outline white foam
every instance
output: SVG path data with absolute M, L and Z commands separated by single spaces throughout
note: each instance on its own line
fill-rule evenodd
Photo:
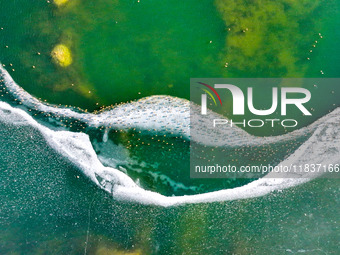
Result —
M 317 176 L 317 174 L 300 174 L 297 179 L 295 173 L 286 173 L 286 178 L 263 178 L 241 187 L 196 195 L 172 197 L 167 197 L 160 194 L 142 189 L 128 176 L 117 169 L 103 166 L 96 154 L 87 134 L 64 131 L 54 131 L 39 123 L 23 110 L 15 108 L 4 102 L 0 102 L 0 120 L 16 125 L 27 125 L 39 130 L 50 146 L 77 166 L 96 184 L 103 189 L 112 194 L 114 198 L 128 201 L 165 206 L 179 205 L 185 203 L 198 203 L 242 199 L 261 196 L 265 195 L 275 190 L 280 190 L 306 182 Z M 167 96 L 160 96 L 150 97 L 118 106 L 112 110 L 96 114 L 79 113 L 67 108 L 58 108 L 51 105 L 42 103 L 18 86 L 4 69 L 0 68 L 5 81 L 6 89 L 18 100 L 28 108 L 35 109 L 60 116 L 70 117 L 82 120 L 92 126 L 100 126 L 120 128 L 137 128 L 146 130 L 153 129 L 160 132 L 168 132 L 190 138 L 189 129 L 190 125 L 189 102 L 185 100 Z M 263 138 L 255 137 L 238 128 L 228 129 L 222 132 L 216 133 L 208 140 L 204 139 L 198 140 L 198 142 L 227 146 L 257 145 L 295 139 L 310 132 L 308 140 L 294 153 L 281 163 L 281 165 L 300 164 L 308 163 L 317 158 L 319 164 L 337 164 L 340 160 L 340 136 L 339 132 L 340 114 L 339 108 L 309 126 L 286 135 Z M 207 123 L 202 123 L 202 133 L 210 129 Z M 271 172 L 267 177 L 272 176 Z
M 190 119 L 190 101 L 170 96 L 152 96 L 128 103 L 119 105 L 111 109 L 97 114 L 87 113 L 80 113 L 69 108 L 57 107 L 50 104 L 44 103 L 32 96 L 24 90 L 16 83 L 5 69 L 0 64 L 0 73 L 4 79 L 4 88 L 19 102 L 30 109 L 33 109 L 57 117 L 73 118 L 81 121 L 92 127 L 105 127 L 107 132 L 110 128 L 114 129 L 125 130 L 133 128 L 141 130 L 148 130 L 166 133 L 185 138 L 200 143 L 211 146 L 229 146 L 260 145 L 292 140 L 305 135 L 315 129 L 322 120 L 318 121 L 307 128 L 297 130 L 286 135 L 266 137 L 258 137 L 252 136 L 243 130 L 235 126 L 231 128 L 222 129 L 211 129 L 212 119 L 220 118 L 224 117 L 212 112 L 206 118 L 202 118 L 200 114 L 200 107 L 193 105 L 191 106 L 192 115 Z M 190 125 L 195 126 L 195 133 L 190 135 Z M 340 110 L 335 110 L 332 115 L 337 115 Z

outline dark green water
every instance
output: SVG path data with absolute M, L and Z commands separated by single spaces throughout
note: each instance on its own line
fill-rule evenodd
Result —
M 273 1 L 215 0 L 159 1 L 75 0 L 59 8 L 45 1 L 0 0 L 0 57 L 0 61 L 10 73 L 18 84 L 34 96 L 55 104 L 70 105 L 96 111 L 101 107 L 149 96 L 162 94 L 188 98 L 190 77 L 339 77 L 340 63 L 339 1 Z M 339 215 L 339 181 L 322 179 L 279 192 L 274 192 L 263 197 L 225 202 L 206 203 L 167 208 L 117 201 L 89 181 L 78 169 L 47 146 L 40 134 L 33 130 L 0 124 L 0 230 L 0 254 L 130 254 L 227 254 L 338 254 L 340 244 Z M 207 181 L 191 180 L 187 168 L 189 164 L 189 142 L 180 138 L 161 138 L 154 134 L 131 132 L 110 132 L 109 139 L 128 148 L 128 160 L 121 164 L 132 178 L 148 189 L 167 195 L 192 194 L 244 185 L 250 180 Z M 339 85 L 327 89 L 308 87 L 317 96 L 311 99 L 319 105 L 312 118 L 301 123 L 303 127 L 338 106 Z M 148 172 L 161 172 L 171 169 L 167 175 L 175 180 L 180 176 L 184 185 L 197 187 L 204 183 L 204 190 L 180 190 L 176 193 L 172 188 L 154 179 Z M 72 53 L 73 63 L 65 68 L 57 66 L 51 59 L 51 50 L 59 43 L 67 45 Z M 103 132 L 87 130 L 93 142 L 101 139 Z M 96 148 L 99 157 L 103 151 L 110 152 L 110 148 Z M 286 156 L 279 152 L 275 159 Z
M 115 201 L 112 197 L 92 184 L 75 168 L 49 148 L 37 132 L 26 128 L 15 128 L 17 132 L 13 135 L 13 126 L 1 124 L 1 140 L 5 139 L 9 142 L 1 145 L 0 195 L 1 199 L 0 224 L 1 228 L 0 241 L 0 254 L 84 254 L 87 239 L 87 254 L 123 254 L 114 251 L 140 251 L 136 254 L 279 254 L 304 253 L 316 255 L 325 253 L 337 255 L 339 244 L 339 183 L 338 179 L 331 180 L 321 179 L 281 192 L 275 192 L 264 197 L 242 200 L 207 204 L 187 205 L 177 207 L 167 208 Z M 31 140 L 25 139 L 32 136 Z
M 114 1 L 100 0 L 95 2 L 91 1 L 72 1 L 68 4 L 59 8 L 44 1 L 1 1 L 1 14 L 0 58 L 17 82 L 29 92 L 38 97 L 59 104 L 78 106 L 92 110 L 104 105 L 109 105 L 156 94 L 163 94 L 189 98 L 189 78 L 212 77 L 339 77 L 339 52 L 336 42 L 340 40 L 338 10 L 338 1 L 305 1 L 299 4 L 287 0 L 277 1 L 259 1 L 254 5 L 245 1 L 221 1 L 203 0 L 198 4 L 192 0 L 179 3 L 175 0 L 167 1 Z M 53 62 L 50 54 L 53 47 L 60 43 L 67 45 L 72 52 L 73 62 L 68 68 L 57 67 Z
M 219 54 L 224 46 L 224 25 L 211 1 L 206 0 L 197 5 L 194 1 L 186 1 L 180 4 L 176 1 L 147 1 L 140 3 L 133 1 L 101 1 L 89 1 L 76 2 L 59 9 L 51 4 L 39 1 L 28 4 L 22 1 L 23 9 L 15 20 L 13 16 L 4 15 L 5 25 L 1 38 L 1 45 L 9 44 L 8 50 L 1 53 L 2 62 L 8 64 L 13 62 L 16 69 L 13 75 L 20 84 L 26 84 L 25 89 L 32 93 L 49 101 L 94 109 L 94 102 L 109 105 L 155 94 L 173 95 L 189 98 L 189 78 L 199 76 L 219 76 L 222 68 L 218 66 Z M 51 61 L 50 52 L 57 43 L 69 44 L 73 54 L 74 62 L 69 68 L 58 68 Z M 15 12 L 18 2 L 5 2 L 3 8 Z M 53 92 L 53 97 L 42 91 L 49 87 Z M 12 36 L 14 30 L 16 35 Z M 36 68 L 32 69 L 33 64 Z

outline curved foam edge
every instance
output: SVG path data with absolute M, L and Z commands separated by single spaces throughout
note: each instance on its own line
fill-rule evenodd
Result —
M 242 199 L 263 196 L 275 190 L 280 190 L 301 184 L 317 177 L 316 173 L 305 174 L 285 173 L 285 178 L 263 178 L 241 187 L 195 195 L 174 197 L 167 197 L 155 192 L 145 190 L 140 187 L 128 176 L 117 169 L 103 166 L 96 154 L 87 134 L 64 131 L 54 131 L 39 123 L 23 110 L 15 108 L 4 102 L 0 102 L 0 115 L 2 120 L 17 125 L 28 125 L 40 131 L 45 138 L 49 145 L 74 164 L 99 187 L 112 194 L 114 198 L 146 204 L 154 204 L 162 206 L 170 206 L 188 203 L 197 203 L 221 201 Z M 46 104 L 33 97 L 14 82 L 6 70 L 0 67 L 1 74 L 5 80 L 5 85 L 9 92 L 24 105 L 29 108 L 51 113 L 60 116 L 76 118 L 87 123 L 91 126 L 111 125 L 115 127 L 128 128 L 135 127 L 143 129 L 155 129 L 159 131 L 174 132 L 190 139 L 189 130 L 190 125 L 189 118 L 189 102 L 185 100 L 166 96 L 158 96 L 150 97 L 119 106 L 111 110 L 98 114 L 79 113 L 67 108 L 57 108 L 52 105 Z M 257 145 L 294 139 L 308 132 L 312 133 L 307 141 L 295 152 L 279 165 L 301 164 L 317 158 L 323 163 L 339 163 L 340 157 L 340 140 L 339 135 L 340 107 L 321 118 L 309 126 L 288 134 L 274 137 L 260 138 L 255 137 L 238 128 L 215 135 L 224 137 L 223 143 L 218 145 L 235 145 L 235 137 L 238 145 L 247 144 Z M 271 172 L 265 177 L 274 177 Z M 204 130 L 210 127 L 203 125 Z M 203 143 L 208 142 L 201 139 Z
M 110 193 L 117 199 L 137 202 L 145 204 L 153 204 L 163 206 L 169 206 L 187 203 L 209 202 L 227 200 L 231 200 L 254 197 L 264 195 L 274 190 L 281 189 L 301 183 L 301 179 L 291 181 L 287 179 L 280 180 L 268 179 L 262 179 L 238 188 L 228 190 L 224 190 L 197 195 L 174 197 L 167 197 L 154 192 L 145 190 L 136 185 L 132 179 L 120 171 L 116 169 L 108 167 L 104 167 L 98 159 L 87 134 L 81 133 L 75 133 L 67 131 L 53 131 L 35 121 L 31 116 L 21 109 L 14 108 L 4 102 L 0 102 L 0 113 L 1 121 L 16 125 L 33 127 L 41 133 L 49 145 L 60 154 L 68 159 L 83 171 L 83 173 L 91 179 L 96 185 Z
M 228 146 L 235 147 L 247 145 L 252 145 L 256 146 L 280 142 L 290 141 L 314 131 L 317 127 L 327 119 L 335 117 L 340 114 L 340 108 L 338 108 L 331 113 L 308 126 L 280 136 L 258 137 L 249 134 L 240 128 L 235 126 L 231 128 L 216 130 L 211 128 L 212 119 L 221 118 L 225 117 L 215 113 L 208 114 L 208 118 L 201 119 L 200 108 L 196 105 L 192 105 L 191 110 L 192 112 L 190 117 L 190 102 L 187 100 L 169 96 L 152 96 L 128 103 L 122 104 L 110 109 L 97 114 L 89 113 L 81 113 L 69 108 L 57 107 L 47 103 L 42 102 L 28 93 L 17 84 L 15 82 L 7 71 L 0 64 L 0 73 L 4 80 L 3 85 L 7 92 L 23 105 L 28 108 L 51 114 L 52 116 L 72 118 L 82 121 L 91 127 L 98 127 L 103 126 L 107 128 L 126 130 L 133 128 L 168 133 L 174 135 L 209 146 Z M 195 134 L 190 135 L 190 124 L 200 128 L 195 128 Z
M 50 146 L 77 166 L 87 176 L 97 185 L 111 194 L 115 199 L 138 202 L 145 204 L 153 204 L 163 206 L 170 206 L 188 203 L 197 203 L 221 201 L 242 199 L 263 196 L 275 190 L 280 190 L 306 182 L 316 177 L 316 175 L 297 178 L 291 178 L 288 173 L 286 178 L 275 179 L 267 178 L 263 178 L 241 187 L 196 195 L 173 197 L 166 197 L 155 192 L 147 191 L 136 185 L 132 179 L 123 173 L 116 169 L 108 167 L 104 167 L 98 159 L 87 134 L 79 133 L 75 133 L 67 131 L 53 131 L 35 121 L 31 116 L 21 109 L 14 108 L 4 102 L 0 102 L 0 110 L 1 121 L 7 122 L 16 125 L 28 125 L 40 131 Z M 300 149 L 281 164 L 299 163 L 306 155 L 310 156 L 304 160 L 315 157 L 309 153 L 311 143 L 316 144 L 323 142 L 319 146 L 324 147 L 330 140 L 324 140 L 323 132 L 331 132 L 331 137 L 334 137 L 334 131 L 324 128 L 317 131 Z M 339 161 L 339 137 L 338 130 L 336 130 L 336 139 L 332 148 L 334 152 L 332 157 L 327 156 L 327 162 Z

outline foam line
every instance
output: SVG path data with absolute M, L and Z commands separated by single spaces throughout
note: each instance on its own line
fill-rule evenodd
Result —
M 173 197 L 167 197 L 154 192 L 145 190 L 136 185 L 130 177 L 116 169 L 108 167 L 104 167 L 98 159 L 87 134 L 79 133 L 75 133 L 67 131 L 54 131 L 38 123 L 28 114 L 22 110 L 14 108 L 4 102 L 0 102 L 0 121 L 14 125 L 27 126 L 34 128 L 40 132 L 50 146 L 81 169 L 83 173 L 87 176 L 97 185 L 101 188 L 112 194 L 115 199 L 136 202 L 146 204 L 153 204 L 163 206 L 172 206 L 187 203 L 197 203 L 232 200 L 251 198 L 265 195 L 275 190 L 280 190 L 300 184 L 310 180 L 310 175 L 305 178 L 290 178 L 287 174 L 287 178 L 273 179 L 263 178 L 241 187 L 196 195 Z M 300 156 L 305 156 L 310 152 L 302 149 L 302 153 L 293 157 L 282 164 L 288 163 L 292 160 L 296 162 L 300 162 Z M 339 161 L 339 150 L 327 162 Z M 313 143 L 323 137 L 319 135 L 324 131 L 320 130 L 311 141 Z M 337 144 L 339 141 L 339 135 L 337 132 Z M 303 145 L 308 148 L 310 144 Z M 313 157 L 313 154 L 308 157 Z
M 29 109 L 40 111 L 58 118 L 63 117 L 76 119 L 91 127 L 102 127 L 123 130 L 127 130 L 133 128 L 171 134 L 177 136 L 181 136 L 186 139 L 211 146 L 226 146 L 237 147 L 247 145 L 257 146 L 261 145 L 295 140 L 297 138 L 303 136 L 308 136 L 323 120 L 322 118 L 306 128 L 300 129 L 284 135 L 265 137 L 257 137 L 249 134 L 240 128 L 235 126 L 231 128 L 221 129 L 211 129 L 212 119 L 223 118 L 223 116 L 210 112 L 207 118 L 202 118 L 199 106 L 192 105 L 190 114 L 190 101 L 170 96 L 152 96 L 128 103 L 119 105 L 110 110 L 106 110 L 97 114 L 89 113 L 81 113 L 69 108 L 57 107 L 47 103 L 42 102 L 25 91 L 16 83 L 5 69 L 0 64 L 0 73 L 3 78 L 3 87 L 17 101 Z M 190 135 L 190 125 L 195 126 L 195 134 Z M 338 108 L 331 115 L 338 115 L 340 111 Z
M 99 160 L 94 150 L 87 134 L 64 131 L 55 131 L 39 123 L 23 109 L 15 108 L 4 102 L 0 102 L 0 121 L 15 125 L 28 126 L 34 128 L 40 132 L 51 147 L 74 164 L 97 185 L 111 194 L 116 199 L 163 206 L 171 206 L 186 203 L 198 203 L 242 199 L 266 195 L 275 190 L 280 190 L 303 183 L 315 178 L 317 174 L 301 174 L 296 178 L 296 174 L 291 172 L 285 173 L 286 178 L 263 178 L 241 187 L 195 195 L 172 197 L 167 197 L 160 194 L 142 189 L 128 176 L 117 169 L 104 166 Z M 7 72 L 1 67 L 1 71 L 7 91 L 28 108 L 46 112 L 59 116 L 70 117 L 85 121 L 90 126 L 111 126 L 117 128 L 130 128 L 134 127 L 145 130 L 154 129 L 161 132 L 171 132 L 175 135 L 182 135 L 190 140 L 189 129 L 190 125 L 189 102 L 185 100 L 167 96 L 155 96 L 118 106 L 113 109 L 98 114 L 80 113 L 68 108 L 58 108 L 52 105 L 43 103 L 29 94 L 16 84 Z M 340 114 L 340 107 L 331 113 L 318 120 L 309 126 L 285 135 L 273 137 L 261 138 L 252 136 L 238 128 L 229 129 L 219 133 L 212 133 L 209 139 L 198 140 L 198 142 L 224 146 L 236 146 L 247 145 L 256 146 L 266 143 L 274 143 L 280 141 L 292 140 L 309 133 L 308 138 L 299 149 L 282 162 L 281 165 L 300 164 L 308 163 L 317 158 L 319 164 L 340 164 L 340 136 L 339 132 Z M 206 122 L 202 127 L 202 132 L 212 131 Z M 198 139 L 196 136 L 190 139 Z M 273 175 L 269 173 L 267 177 Z
M 282 180 L 264 179 L 239 188 L 214 192 L 198 195 L 174 197 L 167 197 L 160 194 L 142 189 L 135 184 L 132 179 L 120 171 L 116 169 L 108 167 L 104 167 L 98 159 L 87 134 L 79 133 L 75 133 L 67 131 L 54 131 L 38 123 L 28 114 L 20 109 L 14 108 L 4 102 L 0 102 L 0 121 L 13 125 L 28 126 L 37 130 L 42 134 L 48 144 L 55 150 L 74 164 L 97 185 L 101 188 L 112 194 L 114 198 L 122 200 L 132 201 L 147 204 L 154 204 L 164 206 L 169 206 L 187 203 L 208 202 L 246 198 L 264 195 L 273 190 L 295 185 L 297 181 L 301 183 L 301 179 L 294 179 L 290 181 L 286 179 Z

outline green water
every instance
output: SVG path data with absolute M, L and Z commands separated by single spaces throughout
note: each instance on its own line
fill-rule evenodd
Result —
M 57 104 L 71 105 L 93 110 L 105 105 L 110 105 L 156 94 L 163 94 L 189 98 L 189 78 L 213 77 L 339 77 L 339 52 L 336 42 L 340 39 L 338 11 L 338 1 L 304 1 L 298 4 L 288 0 L 276 1 L 259 1 L 255 4 L 245 1 L 219 1 L 203 0 L 198 4 L 192 0 L 179 3 L 175 0 L 167 1 L 116 1 L 100 0 L 95 2 L 75 0 L 59 8 L 50 3 L 42 1 L 2 1 L 1 5 L 0 58 L 17 82 L 29 92 L 38 97 Z M 72 52 L 73 62 L 68 68 L 59 67 L 51 60 L 51 50 L 59 43 L 67 45 Z
M 224 45 L 224 25 L 211 1 L 206 0 L 197 5 L 194 1 L 186 1 L 180 4 L 176 1 L 145 1 L 141 4 L 134 1 L 101 1 L 75 1 L 68 6 L 58 9 L 50 4 L 38 1 L 28 4 L 23 1 L 24 11 L 29 19 L 24 15 L 18 15 L 17 19 L 6 15 L 7 21 L 3 31 L 1 45 L 9 44 L 8 50 L 1 53 L 2 62 L 7 64 L 12 63 L 16 69 L 13 75 L 20 84 L 25 84 L 24 88 L 30 92 L 51 102 L 80 106 L 93 109 L 96 103 L 109 105 L 155 94 L 165 94 L 188 98 L 189 94 L 189 77 L 204 76 L 220 76 L 219 55 Z M 73 52 L 74 63 L 68 68 L 58 68 L 51 61 L 50 52 L 57 43 L 63 43 L 69 46 Z M 3 8 L 15 12 L 18 2 L 5 2 Z M 49 87 L 53 92 L 53 97 L 42 91 Z M 11 34 L 15 31 L 19 40 L 14 40 Z M 12 54 L 19 51 L 20 55 Z
M 282 254 L 298 253 L 304 251 L 308 254 L 338 254 L 340 231 L 338 209 L 340 205 L 338 179 L 329 180 L 321 179 L 281 192 L 275 192 L 264 197 L 234 201 L 206 204 L 189 205 L 167 208 L 115 201 L 112 197 L 92 184 L 76 169 L 48 147 L 38 133 L 30 129 L 13 127 L 1 124 L 1 140 L 7 139 L 8 143 L 0 145 L 1 152 L 0 191 L 1 204 L 0 219 L 0 254 L 84 254 L 87 239 L 87 254 L 123 254 L 114 251 L 137 251 L 141 254 Z M 27 140 L 26 136 L 33 136 L 32 140 Z
M 191 77 L 339 77 L 340 63 L 339 1 L 300 1 L 282 0 L 278 1 L 212 0 L 161 1 L 75 0 L 60 8 L 46 1 L 0 0 L 0 61 L 10 73 L 18 84 L 34 96 L 55 104 L 70 105 L 90 110 L 147 96 L 163 94 L 189 98 L 189 85 Z M 306 184 L 262 197 L 228 202 L 191 205 L 167 208 L 117 201 L 85 178 L 79 170 L 49 148 L 37 131 L 0 124 L 0 254 L 125 254 L 121 251 L 140 254 L 248 254 L 338 254 L 340 244 L 339 215 L 339 180 L 316 180 Z M 131 177 L 147 189 L 167 195 L 185 195 L 241 186 L 251 180 L 192 180 L 189 176 L 189 141 L 180 138 L 162 137 L 148 133 L 112 131 L 108 136 L 111 141 L 124 147 L 119 153 L 125 163 L 120 163 Z M 312 92 L 312 104 L 319 103 L 311 119 L 301 121 L 301 128 L 339 106 L 339 86 L 325 89 L 307 86 Z M 60 43 L 67 45 L 72 53 L 73 63 L 65 68 L 56 65 L 51 58 L 52 47 Z M 176 190 L 153 178 L 150 172 L 165 173 L 175 181 L 179 180 L 187 186 L 202 187 L 197 190 Z M 97 130 L 87 130 L 92 142 L 101 140 L 104 132 Z M 283 133 L 285 130 L 266 130 L 255 133 L 259 135 Z M 110 148 L 95 148 L 99 156 L 105 151 L 110 153 Z M 279 151 L 273 160 L 284 158 L 285 154 Z M 267 92 L 259 91 L 257 95 L 268 97 Z M 293 150 L 304 141 L 299 141 L 289 149 Z

